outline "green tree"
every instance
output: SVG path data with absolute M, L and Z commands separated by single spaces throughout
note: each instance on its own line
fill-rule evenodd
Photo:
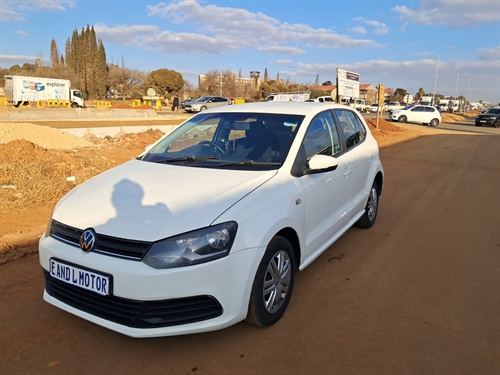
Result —
M 146 92 L 150 88 L 155 89 L 156 93 L 160 95 L 168 91 L 171 92 L 179 92 L 184 86 L 184 80 L 181 74 L 173 70 L 171 70 L 164 68 L 163 68 L 150 72 L 143 84 L 143 88 Z

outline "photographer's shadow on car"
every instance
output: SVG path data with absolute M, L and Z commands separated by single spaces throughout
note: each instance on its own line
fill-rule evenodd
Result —
M 144 190 L 139 184 L 128 179 L 123 179 L 115 185 L 111 197 L 111 201 L 116 211 L 116 216 L 105 223 L 94 228 L 97 233 L 124 231 L 126 233 L 130 233 L 137 227 L 139 222 L 141 222 L 141 227 L 160 221 L 165 221 L 171 214 L 166 205 L 162 203 L 158 203 L 151 205 L 144 205 L 143 202 L 145 194 Z

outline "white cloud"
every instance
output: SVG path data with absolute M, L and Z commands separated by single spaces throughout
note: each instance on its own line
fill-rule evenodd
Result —
M 0 7 L 0 21 L 3 22 L 18 22 L 25 21 L 25 20 L 24 16 L 20 13 L 11 9 L 8 9 L 7 6 L 4 6 Z
M 93 26 L 97 36 L 102 39 L 112 43 L 125 45 L 140 44 L 141 38 L 145 35 L 154 35 L 158 34 L 159 30 L 158 26 L 144 25 L 135 25 L 129 26 L 121 25 L 110 27 L 100 23 Z
M 364 47 L 378 47 L 376 43 L 371 40 L 354 39 L 348 36 L 336 34 L 330 29 L 315 29 L 307 25 L 283 23 L 260 12 L 253 13 L 244 9 L 224 7 L 213 5 L 203 5 L 197 0 L 175 0 L 168 4 L 162 3 L 148 6 L 149 16 L 165 18 L 176 24 L 181 24 L 197 28 L 196 32 L 189 34 L 175 34 L 168 32 L 166 41 L 171 42 L 174 34 L 181 42 L 184 37 L 191 39 L 197 34 L 200 38 L 209 36 L 213 38 L 212 46 L 220 51 L 235 50 L 250 47 L 258 48 L 262 51 L 290 54 L 306 53 L 301 47 L 283 47 L 279 46 L 291 43 L 304 43 L 311 48 L 345 48 L 350 49 Z M 175 39 L 172 47 L 178 48 Z M 170 46 L 163 47 L 170 50 Z
M 282 46 L 268 46 L 266 47 L 257 47 L 257 50 L 261 52 L 265 52 L 283 54 L 294 55 L 305 54 L 306 52 L 305 50 L 298 48 L 294 47 Z
M 496 46 L 498 47 L 484 48 L 478 49 L 477 52 L 478 54 L 480 59 L 486 61 L 495 61 L 500 62 L 500 46 Z
M 25 36 L 27 36 L 25 37 L 29 36 L 27 32 L 23 30 L 19 30 L 16 32 L 18 35 Z
M 375 20 L 370 20 L 366 19 L 363 17 L 356 17 L 353 21 L 359 22 L 363 24 L 374 28 L 373 33 L 376 35 L 385 35 L 387 34 L 389 30 L 386 24 Z M 365 29 L 366 28 L 360 26 L 359 28 Z M 357 28 L 352 28 L 355 29 Z
M 36 8 L 65 11 L 70 7 L 72 8 L 76 6 L 76 0 L 16 0 L 17 5 L 27 4 L 32 6 Z
M 14 0 L 16 1 L 8 0 L 0 0 L 0 21 L 5 22 L 22 22 L 26 21 L 26 15 L 37 11 L 40 9 L 65 11 L 69 8 L 72 8 L 76 6 L 76 0 Z
M 290 65 L 294 62 L 291 60 L 287 60 L 279 59 L 281 60 L 276 60 L 276 64 L 283 65 Z
M 404 29 L 408 23 L 414 23 L 426 25 L 444 25 L 454 28 L 470 26 L 488 23 L 496 23 L 500 22 L 500 13 L 498 10 L 498 2 L 489 0 L 477 0 L 473 1 L 467 0 L 441 0 L 425 1 L 421 0 L 415 8 L 409 8 L 406 6 L 394 6 L 391 10 L 399 14 L 399 19 L 405 23 Z
M 350 29 L 350 31 L 354 33 L 361 34 L 365 34 L 367 33 L 367 29 L 366 31 L 365 27 L 361 26 L 357 26 Z
M 20 55 L 10 55 L 0 54 L 0 66 L 6 68 L 10 67 L 10 66 L 18 64 L 18 65 L 22 65 L 25 63 L 34 63 L 37 57 L 36 56 Z

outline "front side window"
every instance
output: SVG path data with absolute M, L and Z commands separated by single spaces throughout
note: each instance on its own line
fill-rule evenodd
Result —
M 360 143 L 365 139 L 366 135 L 366 130 L 362 124 L 360 120 L 355 113 L 349 110 L 340 109 L 336 109 L 334 112 L 338 119 L 346 142 L 347 149 L 349 149 Z
M 303 144 L 307 160 L 308 160 L 315 155 L 320 154 L 330 156 L 334 156 L 341 152 L 341 145 L 338 133 L 334 123 L 333 117 L 330 111 L 326 111 L 316 116 L 312 121 L 303 140 Z

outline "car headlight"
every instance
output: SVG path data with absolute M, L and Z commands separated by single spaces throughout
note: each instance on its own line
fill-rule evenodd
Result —
M 162 240 L 153 244 L 146 254 L 142 261 L 151 267 L 158 269 L 163 269 L 183 267 L 207 262 L 227 256 L 229 253 L 234 241 L 238 226 L 236 222 L 228 222 L 197 230 Z
M 198 105 L 192 105 L 191 108 L 195 110 L 199 110 L 200 106 Z

